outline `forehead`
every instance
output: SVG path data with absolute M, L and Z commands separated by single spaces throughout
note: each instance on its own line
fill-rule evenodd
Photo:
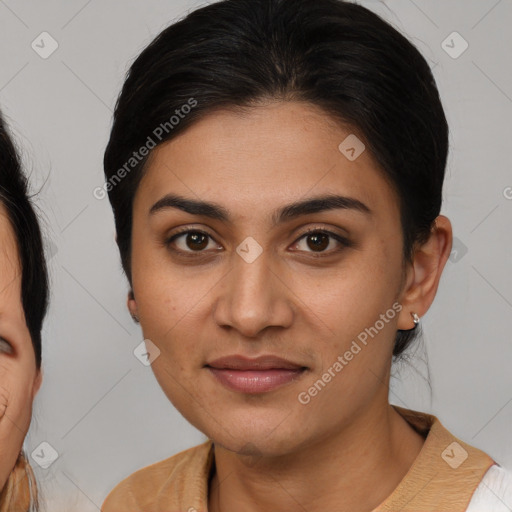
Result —
M 253 215 L 264 208 L 267 213 L 270 204 L 277 206 L 301 197 L 330 193 L 339 193 L 356 198 L 378 210 L 393 208 L 397 202 L 393 191 L 368 150 L 364 150 L 355 160 L 349 160 L 340 149 L 346 139 L 363 142 L 351 128 L 338 122 L 313 105 L 295 102 L 279 102 L 247 109 L 242 112 L 219 111 L 208 114 L 177 137 L 156 147 L 148 161 L 145 174 L 137 192 L 136 201 L 145 203 L 154 202 L 164 193 L 175 192 L 198 198 L 215 198 L 238 209 L 245 209 Z

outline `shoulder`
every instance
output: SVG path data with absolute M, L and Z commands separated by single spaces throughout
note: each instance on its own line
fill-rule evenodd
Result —
M 195 475 L 194 481 L 201 481 L 196 477 L 203 472 L 207 472 L 209 468 L 211 457 L 210 457 L 212 442 L 209 440 L 202 444 L 183 451 L 169 458 L 140 469 L 123 480 L 110 491 L 101 508 L 101 512 L 124 512 L 129 509 L 131 512 L 157 510 L 156 503 L 160 495 L 165 492 L 168 499 L 174 499 L 173 491 L 180 490 L 184 491 L 185 483 L 190 481 L 190 476 Z
M 509 512 L 512 508 L 512 472 L 504 468 L 497 464 L 493 464 L 485 474 L 473 495 L 466 512 L 480 512 L 484 510 L 487 512 Z

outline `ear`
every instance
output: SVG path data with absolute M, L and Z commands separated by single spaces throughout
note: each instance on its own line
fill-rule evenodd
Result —
M 42 377 L 43 377 L 42 373 L 42 369 L 38 369 L 37 372 L 36 376 L 34 380 L 32 391 L 32 398 L 34 398 L 39 390 L 41 386 L 42 382 Z
M 411 314 L 416 313 L 420 318 L 427 312 L 435 297 L 444 267 L 451 252 L 453 239 L 451 222 L 447 217 L 441 215 L 436 218 L 429 238 L 424 244 L 416 249 L 413 258 L 413 263 L 408 267 L 406 282 L 399 301 L 403 306 L 398 321 L 398 329 L 405 330 L 411 329 L 415 326 Z
M 134 295 L 133 290 L 130 290 L 127 297 L 127 306 L 130 313 L 132 317 L 135 321 L 138 321 L 138 310 L 136 302 Z

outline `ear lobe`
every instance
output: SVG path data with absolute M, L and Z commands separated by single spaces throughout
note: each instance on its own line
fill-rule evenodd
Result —
M 32 392 L 32 398 L 34 398 L 38 392 L 41 386 L 42 382 L 42 371 L 43 370 L 39 369 L 35 378 L 34 381 Z
M 423 245 L 417 248 L 414 254 L 413 261 L 407 277 L 407 283 L 402 293 L 401 303 L 403 307 L 398 323 L 398 329 L 407 330 L 414 328 L 412 313 L 416 313 L 420 318 L 427 312 L 435 297 L 444 267 L 451 251 L 453 237 L 451 223 L 447 217 L 441 215 L 436 218 L 429 239 Z
M 138 318 L 138 310 L 136 302 L 134 295 L 133 290 L 130 290 L 128 294 L 127 301 L 127 306 L 130 313 L 133 319 L 137 322 L 139 321 Z

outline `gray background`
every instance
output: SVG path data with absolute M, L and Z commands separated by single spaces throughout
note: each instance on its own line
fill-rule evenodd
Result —
M 44 384 L 35 402 L 34 418 L 25 447 L 29 453 L 46 441 L 60 454 L 46 470 L 32 463 L 50 510 L 97 511 L 109 490 L 130 472 L 202 441 L 204 436 L 186 423 L 167 401 L 148 367 L 143 366 L 132 353 L 143 337 L 125 309 L 126 285 L 115 246 L 113 221 L 108 201 L 94 199 L 93 189 L 103 184 L 102 157 L 111 122 L 111 112 L 130 62 L 163 27 L 205 2 L 149 0 L 32 0 L 0 0 L 0 104 L 21 147 L 35 190 L 42 188 L 37 203 L 43 213 L 52 276 L 52 303 L 44 334 Z M 508 0 L 392 0 L 362 2 L 409 36 L 431 63 L 451 127 L 451 147 L 442 212 L 452 220 L 456 240 L 434 304 L 423 320 L 424 338 L 410 362 L 395 368 L 390 399 L 395 404 L 435 413 L 456 436 L 484 450 L 504 466 L 512 469 L 512 403 L 510 323 L 512 303 L 512 243 L 510 233 L 512 214 L 512 175 L 510 167 L 512 80 L 510 49 L 512 45 L 512 2 Z M 463 54 L 453 59 L 441 44 L 455 30 L 470 44 Z M 60 47 L 45 60 L 30 46 L 34 40 L 42 47 L 40 33 L 48 32 Z M 452 54 L 462 48 L 460 39 L 448 39 Z M 432 393 L 426 384 L 428 355 Z M 51 47 L 45 36 L 45 50 Z

